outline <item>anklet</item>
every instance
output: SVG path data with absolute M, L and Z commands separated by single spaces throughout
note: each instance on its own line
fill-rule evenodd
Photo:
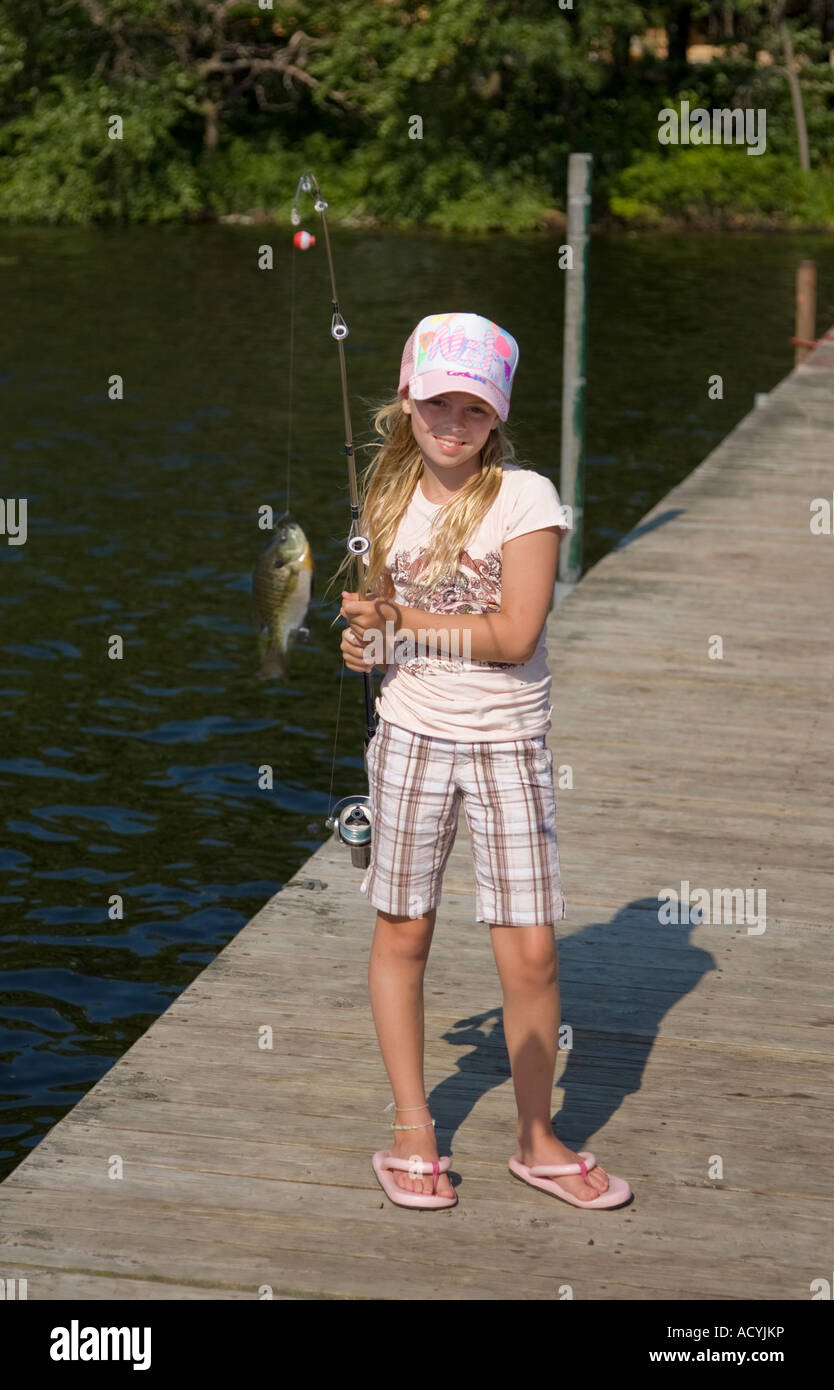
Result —
M 402 1113 L 428 1107 L 428 1102 L 424 1101 L 421 1105 L 413 1107 L 396 1107 L 395 1101 L 392 1101 L 384 1108 L 383 1113 L 393 1108 Z M 425 1122 L 419 1125 L 399 1125 L 392 1123 L 391 1128 L 395 1130 L 408 1130 L 425 1127 L 435 1126 L 436 1122 L 433 1118 L 430 1122 Z

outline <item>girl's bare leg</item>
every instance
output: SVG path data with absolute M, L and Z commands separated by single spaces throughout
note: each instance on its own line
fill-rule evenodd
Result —
M 516 1158 L 527 1165 L 576 1162 L 579 1156 L 556 1138 L 552 1126 L 552 1098 L 560 1021 L 557 945 L 552 925 L 512 926 L 492 925 L 491 940 L 503 992 L 504 1028 L 510 1059 L 518 1113 Z M 599 1165 L 589 1171 L 587 1183 L 580 1174 L 561 1177 L 557 1180 L 575 1197 L 589 1201 L 608 1188 L 608 1176 Z
M 435 924 L 436 909 L 423 917 L 410 919 L 379 912 L 369 959 L 368 978 L 371 1008 L 384 1062 L 398 1110 L 386 1112 L 384 1122 L 389 1125 L 393 1118 L 398 1125 L 422 1125 L 432 1118 L 425 1100 L 423 979 Z M 439 1158 L 434 1129 L 427 1123 L 425 1127 L 406 1131 L 388 1130 L 392 1141 L 381 1144 L 395 1156 L 407 1159 L 416 1154 L 426 1161 Z M 432 1175 L 412 1179 L 405 1170 L 391 1170 L 395 1181 L 404 1190 L 432 1193 Z M 454 1191 L 447 1174 L 439 1174 L 436 1195 L 453 1196 Z

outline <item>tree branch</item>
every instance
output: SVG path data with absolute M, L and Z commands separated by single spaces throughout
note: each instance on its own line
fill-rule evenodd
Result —
M 780 68 L 788 82 L 791 93 L 798 139 L 800 167 L 804 171 L 810 171 L 810 162 L 807 129 L 801 87 L 797 71 L 797 66 L 790 31 L 784 17 L 785 0 L 775 0 L 772 13 L 774 26 L 778 31 L 785 56 L 785 65 Z

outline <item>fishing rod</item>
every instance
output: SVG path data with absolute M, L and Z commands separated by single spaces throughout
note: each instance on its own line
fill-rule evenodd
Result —
M 302 221 L 298 206 L 300 195 L 306 193 L 315 194 L 314 209 L 320 215 L 329 269 L 332 307 L 331 333 L 338 350 L 345 432 L 345 450 L 348 472 L 351 523 L 346 548 L 356 561 L 356 590 L 360 601 L 365 599 L 365 565 L 362 557 L 370 550 L 370 541 L 359 530 L 360 511 L 348 393 L 344 346 L 349 330 L 340 308 L 326 214 L 328 205 L 313 174 L 304 172 L 299 179 L 291 212 L 292 225 L 298 227 Z M 370 802 L 367 796 L 345 797 L 334 806 L 326 822 L 328 828 L 337 832 L 341 841 L 351 847 L 351 859 L 354 866 L 366 868 L 370 861 L 371 825 Z M 363 674 L 365 715 L 365 747 L 369 744 L 376 731 L 376 716 L 372 673 L 366 670 Z

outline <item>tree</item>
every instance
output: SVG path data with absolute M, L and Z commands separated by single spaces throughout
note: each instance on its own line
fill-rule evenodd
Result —
M 676 4 L 671 8 L 666 24 L 669 62 L 680 68 L 685 67 L 687 60 L 687 52 L 689 40 L 689 31 L 693 16 L 693 7 L 691 3 Z
M 300 26 L 290 33 L 271 12 L 240 0 L 76 0 L 100 39 L 100 55 L 95 72 L 116 78 L 133 75 L 150 76 L 155 51 L 167 46 L 182 72 L 192 75 L 202 94 L 205 149 L 210 155 L 218 145 L 223 118 L 238 109 L 251 94 L 261 111 L 289 111 L 295 107 L 297 86 L 317 87 L 318 81 L 306 70 L 310 57 L 321 45 Z
M 810 171 L 810 162 L 807 129 L 804 107 L 796 60 L 790 31 L 785 19 L 785 0 L 776 0 L 773 6 L 773 26 L 778 33 L 785 61 L 781 71 L 785 74 L 790 88 L 796 124 L 800 166 L 803 171 Z

